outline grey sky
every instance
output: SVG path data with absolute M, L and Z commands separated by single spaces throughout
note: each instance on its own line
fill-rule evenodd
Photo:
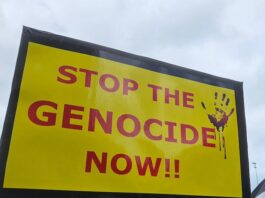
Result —
M 265 127 L 264 121 L 265 117 L 265 91 L 263 87 L 265 83 L 265 1 L 261 0 L 250 1 L 242 0 L 159 0 L 99 0 L 95 1 L 81 0 L 56 0 L 35 1 L 25 0 L 0 0 L 0 94 L 0 128 L 2 128 L 6 109 L 8 102 L 18 49 L 23 25 L 91 42 L 132 53 L 149 57 L 219 76 L 244 82 L 244 92 L 248 134 L 249 154 L 250 163 L 256 161 L 258 168 L 259 181 L 265 177 Z M 250 168 L 252 188 L 256 186 L 256 180 L 252 163 Z

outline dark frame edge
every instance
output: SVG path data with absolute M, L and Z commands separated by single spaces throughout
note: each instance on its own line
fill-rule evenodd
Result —
M 243 83 L 241 82 L 230 79 L 217 76 L 199 71 L 187 68 L 182 66 L 176 65 L 147 57 L 130 53 L 96 44 L 65 36 L 63 36 L 45 31 L 43 31 L 29 27 L 24 27 L 32 34 L 30 42 L 35 42 L 40 44 L 44 44 L 43 41 L 44 39 L 47 46 L 55 47 L 54 42 L 57 48 L 85 54 L 89 54 L 85 48 L 93 48 L 97 50 L 101 54 L 93 54 L 96 56 L 110 60 L 127 64 L 154 71 L 165 74 L 172 75 L 168 73 L 162 69 L 160 65 L 164 67 L 170 68 L 170 70 L 178 70 L 184 73 L 188 73 L 190 75 L 180 76 L 177 73 L 172 76 L 175 76 L 185 78 L 199 82 L 202 82 L 203 78 L 203 83 L 210 84 L 207 78 L 212 78 L 216 80 L 216 83 L 210 83 L 215 86 L 220 86 L 232 89 L 235 89 L 236 85 Z M 139 64 L 136 60 L 135 64 L 131 63 L 133 59 L 138 60 L 144 63 Z M 79 47 L 78 49 L 73 47 L 68 48 L 67 45 L 75 45 Z M 66 44 L 63 48 L 63 43 L 64 41 Z M 130 63 L 128 63 L 128 59 L 130 59 Z M 148 67 L 148 65 L 152 65 L 152 67 Z M 160 68 L 157 70 L 154 68 Z M 200 76 L 199 78 L 195 76 Z M 224 86 L 225 84 L 228 86 Z
M 6 112 L 2 133 L 0 141 L 0 189 L 3 188 L 5 172 L 8 155 L 11 139 L 13 127 L 17 105 L 22 77 L 23 75 L 24 65 L 26 58 L 27 49 L 30 33 L 30 28 L 23 26 L 22 34 L 20 42 L 16 64 L 12 82 L 11 90 L 9 98 L 8 106 Z
M 238 123 L 238 134 L 239 140 L 240 154 L 241 172 L 242 190 L 242 194 L 243 198 L 250 198 L 251 196 L 250 182 L 249 167 L 248 150 L 247 135 L 247 131 L 245 114 L 244 101 L 243 82 L 237 84 L 237 86 L 235 90 L 236 98 L 236 105 L 237 111 L 238 117 L 237 115 Z
M 110 192 L 103 192 L 81 191 L 74 191 L 54 190 L 50 190 L 28 189 L 24 189 L 4 188 L 6 189 L 2 189 L 2 194 L 8 197 L 9 198 L 15 198 L 19 197 L 26 198 L 33 198 L 37 197 L 39 198 L 56 197 L 73 198 L 77 197 L 78 198 L 87 197 L 89 196 L 95 198 L 239 198 L 237 197 L 231 197 L 215 196 L 211 196 L 189 195 L 185 195 L 163 194 L 141 193 L 132 193 Z M 0 190 L 0 195 L 1 193 L 1 188 Z

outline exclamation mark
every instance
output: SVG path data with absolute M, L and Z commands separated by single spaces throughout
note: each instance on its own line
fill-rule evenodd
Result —
M 175 160 L 174 163 L 175 161 L 175 178 L 179 178 L 180 177 L 179 174 L 179 160 Z
M 165 159 L 165 177 L 170 177 L 170 159 Z

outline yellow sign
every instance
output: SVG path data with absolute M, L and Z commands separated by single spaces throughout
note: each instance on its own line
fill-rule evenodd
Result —
M 60 190 L 165 194 L 207 196 L 242 197 L 241 171 L 236 102 L 234 89 L 220 87 L 145 69 L 99 57 L 52 47 L 40 44 L 29 42 L 17 106 L 3 184 L 4 188 Z

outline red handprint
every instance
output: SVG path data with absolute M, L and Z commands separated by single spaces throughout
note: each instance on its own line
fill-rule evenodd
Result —
M 201 102 L 202 107 L 204 108 L 208 116 L 209 121 L 213 124 L 215 128 L 216 128 L 219 135 L 219 150 L 221 150 L 223 146 L 224 150 L 224 157 L 226 160 L 226 146 L 225 142 L 224 129 L 230 117 L 233 113 L 234 112 L 234 108 L 233 108 L 229 111 L 227 111 L 228 107 L 229 107 L 230 99 L 228 98 L 226 98 L 226 94 L 222 93 L 222 98 L 218 98 L 218 94 L 216 91 L 214 97 L 215 98 L 214 103 L 214 107 L 215 111 L 213 113 L 209 113 L 204 103 L 205 102 Z

